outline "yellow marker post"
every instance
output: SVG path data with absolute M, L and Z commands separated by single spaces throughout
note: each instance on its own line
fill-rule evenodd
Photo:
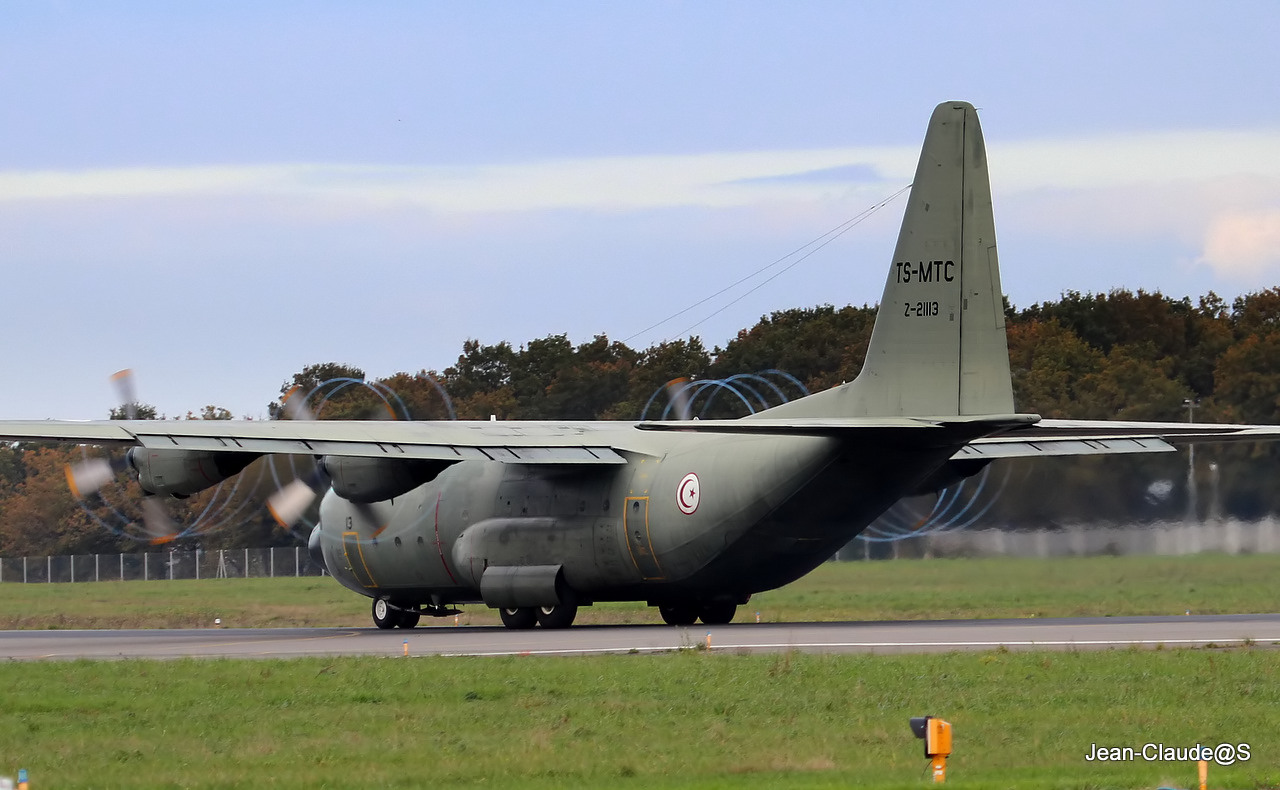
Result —
M 932 769 L 933 781 L 936 783 L 944 783 L 946 771 L 946 757 L 939 755 L 932 758 Z
M 931 716 L 910 718 L 910 726 L 915 736 L 924 740 L 925 757 L 930 758 L 934 783 L 945 783 L 946 761 L 952 750 L 952 725 L 947 721 Z
M 1208 762 L 1204 760 L 1198 761 L 1199 785 L 1200 790 L 1207 790 L 1207 776 Z
M 403 655 L 408 658 L 409 655 L 409 645 L 407 639 L 403 643 Z

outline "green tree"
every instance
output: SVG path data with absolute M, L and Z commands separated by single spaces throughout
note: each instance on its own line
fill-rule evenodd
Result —
M 7 556 L 81 554 L 113 549 L 118 545 L 113 535 L 102 529 L 74 499 L 67 488 L 64 470 L 67 464 L 77 462 L 80 454 L 78 448 L 45 447 L 35 446 L 23 452 L 24 477 L 0 502 L 0 553 Z
M 606 336 L 598 335 L 593 340 L 578 346 L 573 355 L 556 373 L 546 391 L 546 411 L 559 419 L 598 419 L 615 410 L 618 404 L 625 399 L 629 390 L 630 378 L 640 355 L 620 342 L 610 342 Z
M 664 342 L 638 353 L 634 367 L 631 373 L 625 398 L 601 415 L 603 419 L 638 419 L 647 405 L 651 405 L 646 417 L 653 419 L 660 417 L 667 403 L 667 397 L 664 388 L 668 383 L 678 379 L 696 380 L 705 377 L 711 362 L 711 357 L 698 337 L 692 337 L 687 340 Z
M 480 393 L 492 393 L 510 385 L 516 354 L 511 345 L 505 342 L 490 346 L 482 345 L 478 340 L 468 339 L 463 346 L 463 352 L 454 365 L 444 371 L 443 381 L 452 397 L 457 401 L 465 401 Z
M 1227 421 L 1274 424 L 1280 421 L 1280 330 L 1263 335 L 1251 334 L 1231 346 L 1221 357 L 1215 373 L 1216 385 L 1213 396 L 1213 404 L 1219 414 Z
M 399 419 L 428 420 L 446 420 L 451 418 L 452 400 L 445 386 L 447 380 L 440 374 L 434 371 L 423 370 L 415 374 L 401 372 L 377 381 L 380 385 L 394 393 L 394 397 L 389 397 Z M 402 408 L 407 411 L 407 415 L 400 413 Z
M 284 414 L 286 400 L 293 404 L 292 398 L 304 399 L 307 408 L 316 419 L 374 419 L 385 418 L 385 411 L 380 397 L 364 385 L 365 373 L 361 368 L 338 363 L 318 363 L 306 367 L 280 386 L 281 399 L 268 405 L 271 419 L 280 419 Z
M 1054 418 L 1084 418 L 1094 411 L 1087 402 L 1087 396 L 1081 385 L 1085 378 L 1100 371 L 1106 361 L 1103 353 L 1087 344 L 1071 329 L 1056 320 L 1031 319 L 1008 325 L 1008 337 L 1015 402 L 1019 410 Z
M 773 369 L 782 370 L 797 378 L 811 391 L 824 389 L 856 376 L 862 365 L 876 312 L 874 308 L 846 306 L 837 310 L 831 304 L 812 308 L 778 311 L 760 319 L 752 328 L 742 331 L 722 349 L 716 347 L 709 375 L 718 379 L 741 373 L 753 373 Z

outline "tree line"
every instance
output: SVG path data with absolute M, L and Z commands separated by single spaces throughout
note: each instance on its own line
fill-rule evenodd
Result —
M 454 365 L 370 380 L 358 366 L 330 362 L 311 365 L 288 378 L 267 410 L 274 419 L 305 397 L 308 411 L 318 419 L 628 419 L 662 417 L 676 379 L 693 383 L 693 413 L 707 417 L 735 416 L 853 379 L 861 368 L 877 310 L 873 306 L 824 306 L 775 311 L 721 346 L 708 349 L 697 336 L 636 349 L 602 335 L 576 345 L 561 333 L 518 344 L 466 341 Z M 1196 300 L 1122 289 L 1103 294 L 1066 293 L 1059 299 L 1016 309 L 1006 302 L 1006 322 L 1017 409 L 1055 418 L 1176 421 L 1280 423 L 1280 287 L 1226 301 L 1212 292 Z M 1222 515 L 1253 518 L 1280 510 L 1280 494 L 1271 483 L 1280 467 L 1274 444 L 1203 448 L 1189 477 L 1186 454 L 997 462 L 985 495 L 983 525 L 1040 526 L 1074 520 L 1148 520 L 1183 517 L 1194 506 L 1197 516 Z M 27 443 L 0 445 L 0 556 L 132 551 L 146 546 L 138 527 L 138 486 L 124 481 L 103 493 L 105 500 L 77 503 L 68 492 L 62 467 L 98 450 Z M 180 545 L 219 548 L 289 544 L 301 538 L 275 528 L 259 505 L 276 486 L 307 468 L 308 458 L 261 460 L 221 488 L 169 506 L 177 524 L 188 527 Z M 229 410 L 211 404 L 184 419 L 230 419 Z M 138 418 L 164 418 L 146 403 L 135 405 Z M 124 418 L 123 406 L 108 417 Z

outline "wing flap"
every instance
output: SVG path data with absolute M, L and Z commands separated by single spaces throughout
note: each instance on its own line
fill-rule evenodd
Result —
M 1218 424 L 1214 423 L 1112 421 L 1045 419 L 1035 424 L 1011 430 L 995 438 L 1002 440 L 1034 441 L 1069 438 L 1101 440 L 1125 438 L 1157 437 L 1170 444 L 1253 442 L 1273 441 L 1280 438 L 1280 425 Z
M 1160 438 L 1149 436 L 1094 438 L 1054 438 L 1009 440 L 1000 438 L 975 440 L 959 450 L 951 458 L 971 460 L 1038 457 L 1173 452 L 1177 449 Z

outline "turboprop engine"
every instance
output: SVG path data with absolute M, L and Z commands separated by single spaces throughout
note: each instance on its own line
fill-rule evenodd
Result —
M 127 464 L 136 473 L 139 484 L 149 494 L 185 498 L 215 485 L 238 473 L 259 456 L 254 453 L 240 453 L 169 449 L 154 450 L 135 446 L 126 453 Z
M 418 459 L 324 456 L 318 458 L 315 471 L 305 477 L 295 480 L 278 491 L 267 502 L 268 509 L 279 524 L 287 528 L 297 522 L 311 505 L 326 485 L 331 485 L 335 495 L 354 503 L 363 504 L 389 500 L 402 495 L 432 480 L 454 462 Z
M 936 493 L 980 472 L 990 463 L 990 459 L 952 459 L 945 463 L 924 480 L 912 491 L 910 495 L 920 495 L 932 493 Z
M 445 461 L 337 456 L 325 456 L 320 459 L 320 466 L 331 480 L 333 489 L 338 496 L 355 503 L 369 503 L 388 500 L 406 493 L 419 486 L 432 480 L 452 462 Z

